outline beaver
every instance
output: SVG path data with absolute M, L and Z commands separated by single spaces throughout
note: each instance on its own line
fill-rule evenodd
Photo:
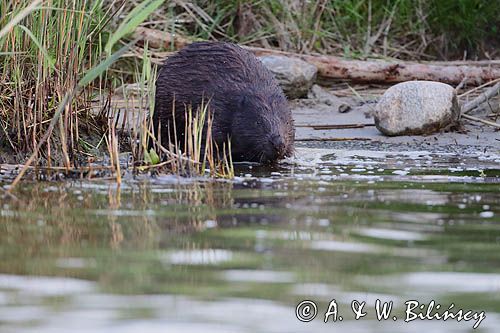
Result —
M 272 73 L 250 52 L 235 44 L 223 42 L 197 42 L 189 45 L 167 59 L 159 71 L 156 83 L 155 107 L 153 117 L 154 130 L 161 135 L 162 145 L 166 147 L 173 134 L 173 122 L 174 118 L 177 138 L 182 145 L 184 141 L 186 107 L 195 110 L 206 105 L 212 117 L 212 136 L 219 150 L 230 139 L 231 147 L 231 154 L 233 161 L 242 161 L 272 163 L 292 155 L 294 144 L 294 125 L 287 99 Z

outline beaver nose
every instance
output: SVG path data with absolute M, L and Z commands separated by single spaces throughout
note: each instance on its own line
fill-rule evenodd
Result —
M 280 135 L 273 135 L 272 137 L 271 135 L 270 141 L 276 153 L 279 157 L 283 157 L 284 156 L 285 148 L 285 144 Z

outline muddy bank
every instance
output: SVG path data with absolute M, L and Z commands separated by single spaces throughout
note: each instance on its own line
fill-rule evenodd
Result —
M 334 103 L 324 97 L 318 98 L 295 99 L 290 101 L 296 128 L 296 134 L 295 138 L 300 146 L 303 142 L 354 141 L 364 141 L 370 144 L 381 143 L 393 144 L 392 148 L 397 149 L 400 145 L 411 146 L 429 146 L 433 149 L 453 149 L 448 146 L 480 147 L 499 151 L 500 147 L 500 132 L 493 127 L 465 120 L 461 120 L 461 127 L 459 131 L 441 132 L 424 136 L 404 136 L 388 137 L 379 132 L 375 126 L 372 114 L 378 100 L 387 87 L 382 87 L 364 90 L 356 85 L 352 90 L 359 91 L 358 97 L 347 89 L 336 90 L 335 86 L 331 90 L 324 89 L 334 97 Z M 133 95 L 129 95 L 127 101 L 123 96 L 117 95 L 112 103 L 115 110 L 120 110 L 118 125 L 126 132 L 136 124 L 140 113 L 139 109 L 146 106 L 132 107 L 141 104 L 130 102 Z M 348 112 L 338 112 L 346 110 L 347 105 Z M 492 102 L 498 104 L 498 99 Z M 346 84 L 339 84 L 343 88 Z
M 460 129 L 456 131 L 440 132 L 430 135 L 398 136 L 391 137 L 383 135 L 375 126 L 372 114 L 381 91 L 364 96 L 362 101 L 354 96 L 346 96 L 338 99 L 351 106 L 350 112 L 339 112 L 329 105 L 320 100 L 310 99 L 295 100 L 291 102 L 296 128 L 296 141 L 303 146 L 305 142 L 311 142 L 318 141 L 317 145 L 328 145 L 327 142 L 346 141 L 352 142 L 345 146 L 361 144 L 366 147 L 373 146 L 373 149 L 377 149 L 382 145 L 394 151 L 410 149 L 414 150 L 429 149 L 435 151 L 450 151 L 483 150 L 495 152 L 500 152 L 500 132 L 493 127 L 468 121 L 462 119 Z
M 296 146 L 300 148 L 356 149 L 387 152 L 410 151 L 427 151 L 435 153 L 454 153 L 458 156 L 476 156 L 480 154 L 500 155 L 500 133 L 495 127 L 462 119 L 459 131 L 451 131 L 422 136 L 385 136 L 375 127 L 372 115 L 378 100 L 387 87 L 383 86 L 374 87 L 358 86 L 346 89 L 346 84 L 339 83 L 323 90 L 334 99 L 322 94 L 308 98 L 291 100 L 290 103 L 296 128 Z M 147 100 L 141 99 L 141 92 L 136 89 L 135 85 L 127 85 L 127 93 L 117 91 L 111 102 L 111 114 L 115 113 L 117 128 L 121 139 L 119 149 L 124 166 L 129 162 L 127 155 L 131 151 L 130 142 L 130 132 L 140 121 L 140 115 L 149 108 Z M 22 164 L 28 156 L 15 155 L 3 145 L 1 149 L 0 164 Z M 90 164 L 97 167 L 108 165 L 109 161 L 105 145 L 101 145 L 102 150 L 93 152 L 97 158 Z M 18 170 L 18 167 L 3 167 L 3 175 L 8 171 Z M 95 114 L 101 111 L 100 104 L 96 103 Z M 85 155 L 81 165 L 85 165 L 88 160 Z M 98 140 L 86 137 L 87 143 Z M 492 101 L 493 105 L 498 105 L 499 98 Z
M 296 122 L 296 141 L 301 142 L 307 142 L 316 141 L 320 142 L 337 141 L 364 141 L 370 144 L 386 143 L 392 144 L 391 149 L 407 149 L 400 146 L 430 146 L 430 149 L 455 149 L 449 146 L 463 147 L 473 147 L 490 149 L 500 151 L 500 133 L 493 128 L 486 126 L 463 122 L 463 130 L 459 132 L 446 132 L 423 136 L 405 136 L 391 137 L 385 136 L 377 130 L 373 123 L 373 118 L 364 116 L 363 108 L 355 109 L 348 113 L 334 113 L 329 110 L 328 106 L 320 104 L 303 106 L 300 101 L 293 111 L 294 118 Z M 325 125 L 331 124 L 340 125 L 362 125 L 357 128 L 333 129 L 324 129 Z

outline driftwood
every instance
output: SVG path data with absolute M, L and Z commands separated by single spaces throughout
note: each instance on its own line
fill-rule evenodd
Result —
M 500 82 L 497 82 L 494 86 L 488 89 L 473 100 L 463 105 L 461 110 L 462 114 L 464 114 L 468 113 L 483 103 L 487 102 L 488 101 L 500 93 Z
M 495 85 L 489 88 L 478 96 L 473 100 L 461 106 L 461 117 L 470 121 L 480 122 L 486 125 L 492 126 L 500 129 L 500 124 L 487 120 L 475 117 L 468 114 L 475 109 L 480 107 L 484 103 L 488 102 L 489 100 L 493 98 L 500 93 L 500 78 L 489 83 L 490 84 L 497 82 Z
M 469 85 L 479 85 L 485 82 L 500 78 L 500 68 L 493 66 L 484 66 L 483 62 L 479 66 L 469 65 L 433 65 L 425 63 L 415 63 L 399 61 L 392 61 L 370 60 L 366 61 L 358 60 L 348 60 L 333 56 L 315 55 L 306 55 L 261 48 L 244 46 L 258 56 L 267 55 L 282 55 L 299 58 L 318 67 L 318 76 L 323 79 L 336 79 L 349 80 L 357 82 L 371 82 L 394 83 L 415 80 L 429 80 L 443 82 L 456 85 L 466 78 Z M 135 37 L 148 42 L 150 46 L 157 48 L 173 46 L 177 49 L 189 44 L 190 40 L 161 31 L 141 27 L 136 30 Z
M 332 56 L 304 55 L 289 53 L 284 53 L 288 56 L 294 56 L 317 66 L 319 76 L 328 79 L 345 79 L 360 82 L 395 83 L 416 80 L 428 80 L 442 82 L 455 85 L 460 83 L 464 78 L 468 78 L 467 83 L 471 85 L 478 85 L 483 83 L 500 77 L 500 68 L 493 67 L 465 66 L 444 66 L 405 62 L 401 61 L 394 62 L 374 60 L 365 61 L 357 60 L 347 60 Z M 257 48 L 247 48 L 253 51 L 257 55 L 266 55 L 277 54 L 276 51 Z M 285 54 L 281 52 L 278 54 Z

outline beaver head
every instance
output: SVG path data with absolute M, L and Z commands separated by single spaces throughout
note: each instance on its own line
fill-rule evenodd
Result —
M 295 132 L 291 112 L 286 99 L 283 94 L 279 94 L 268 96 L 262 96 L 261 94 L 249 92 L 238 93 L 237 102 L 233 114 L 230 131 L 231 148 L 232 156 L 234 161 L 247 161 L 263 163 L 271 163 L 289 156 L 293 155 L 294 137 Z

